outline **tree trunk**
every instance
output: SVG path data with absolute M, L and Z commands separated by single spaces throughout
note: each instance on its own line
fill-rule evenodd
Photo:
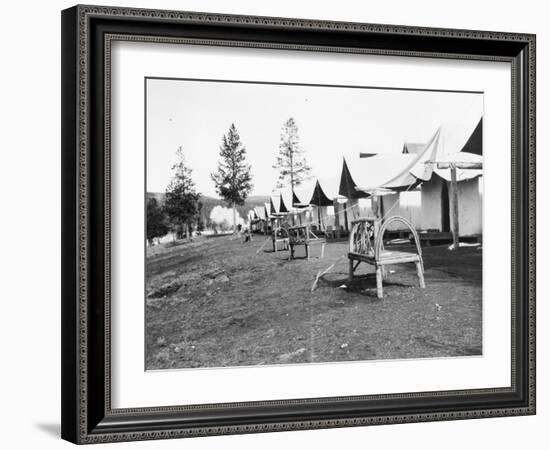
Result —
M 236 232 L 236 212 L 235 203 L 232 204 L 233 216 L 233 234 L 237 233 Z

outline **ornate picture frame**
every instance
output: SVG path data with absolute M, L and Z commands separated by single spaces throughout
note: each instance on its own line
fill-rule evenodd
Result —
M 62 12 L 62 437 L 76 444 L 90 443 L 371 425 L 535 414 L 535 35 L 281 18 L 227 15 L 78 5 Z M 117 41 L 126 41 L 171 44 L 185 43 L 205 46 L 234 47 L 358 54 L 507 62 L 511 65 L 512 207 L 511 346 L 511 386 L 480 389 L 268 400 L 245 402 L 114 409 L 111 400 L 111 279 L 110 188 L 111 180 L 111 45 Z

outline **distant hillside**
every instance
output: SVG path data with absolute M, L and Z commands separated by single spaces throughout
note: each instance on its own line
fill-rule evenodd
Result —
M 236 208 L 241 217 L 245 220 L 249 210 L 253 209 L 256 206 L 262 206 L 271 199 L 269 196 L 249 196 L 246 200 L 244 205 Z M 221 199 L 208 196 L 202 196 L 201 194 L 200 200 L 203 206 L 202 213 L 205 223 L 207 223 L 210 213 L 215 206 L 219 205 L 228 207 L 227 203 Z M 165 194 L 161 192 L 147 192 L 147 199 L 151 198 L 155 198 L 159 204 L 163 204 L 164 200 Z

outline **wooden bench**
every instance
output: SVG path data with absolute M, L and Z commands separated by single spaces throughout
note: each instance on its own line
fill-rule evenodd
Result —
M 349 251 L 348 255 L 349 265 L 349 282 L 353 281 L 354 272 L 358 265 L 362 262 L 375 266 L 376 270 L 377 294 L 377 298 L 383 298 L 383 281 L 385 274 L 385 266 L 391 264 L 414 263 L 416 266 L 420 287 L 425 288 L 423 263 L 420 243 L 417 232 L 409 221 L 399 216 L 394 216 L 387 219 L 382 223 L 381 219 L 374 217 L 360 219 L 352 222 L 352 229 L 349 240 Z M 401 251 L 389 251 L 384 248 L 384 234 L 388 226 L 395 222 L 400 222 L 408 228 L 413 235 L 416 246 L 416 253 Z
M 272 235 L 273 252 L 277 252 L 279 249 L 279 244 L 283 243 L 283 250 L 288 250 L 289 236 L 287 229 L 283 227 L 278 227 L 273 230 Z
M 321 245 L 321 260 L 324 256 L 324 251 L 326 243 L 326 239 L 317 236 L 311 229 L 309 225 L 292 226 L 288 230 L 290 252 L 289 259 L 295 258 L 294 257 L 295 246 L 304 245 L 305 247 L 306 258 L 309 259 L 310 255 L 310 246 L 315 245 Z

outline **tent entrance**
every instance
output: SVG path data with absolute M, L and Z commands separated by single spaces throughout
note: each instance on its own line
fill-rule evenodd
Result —
M 442 180 L 441 201 L 441 232 L 450 232 L 450 214 L 449 193 L 447 183 L 445 180 Z

